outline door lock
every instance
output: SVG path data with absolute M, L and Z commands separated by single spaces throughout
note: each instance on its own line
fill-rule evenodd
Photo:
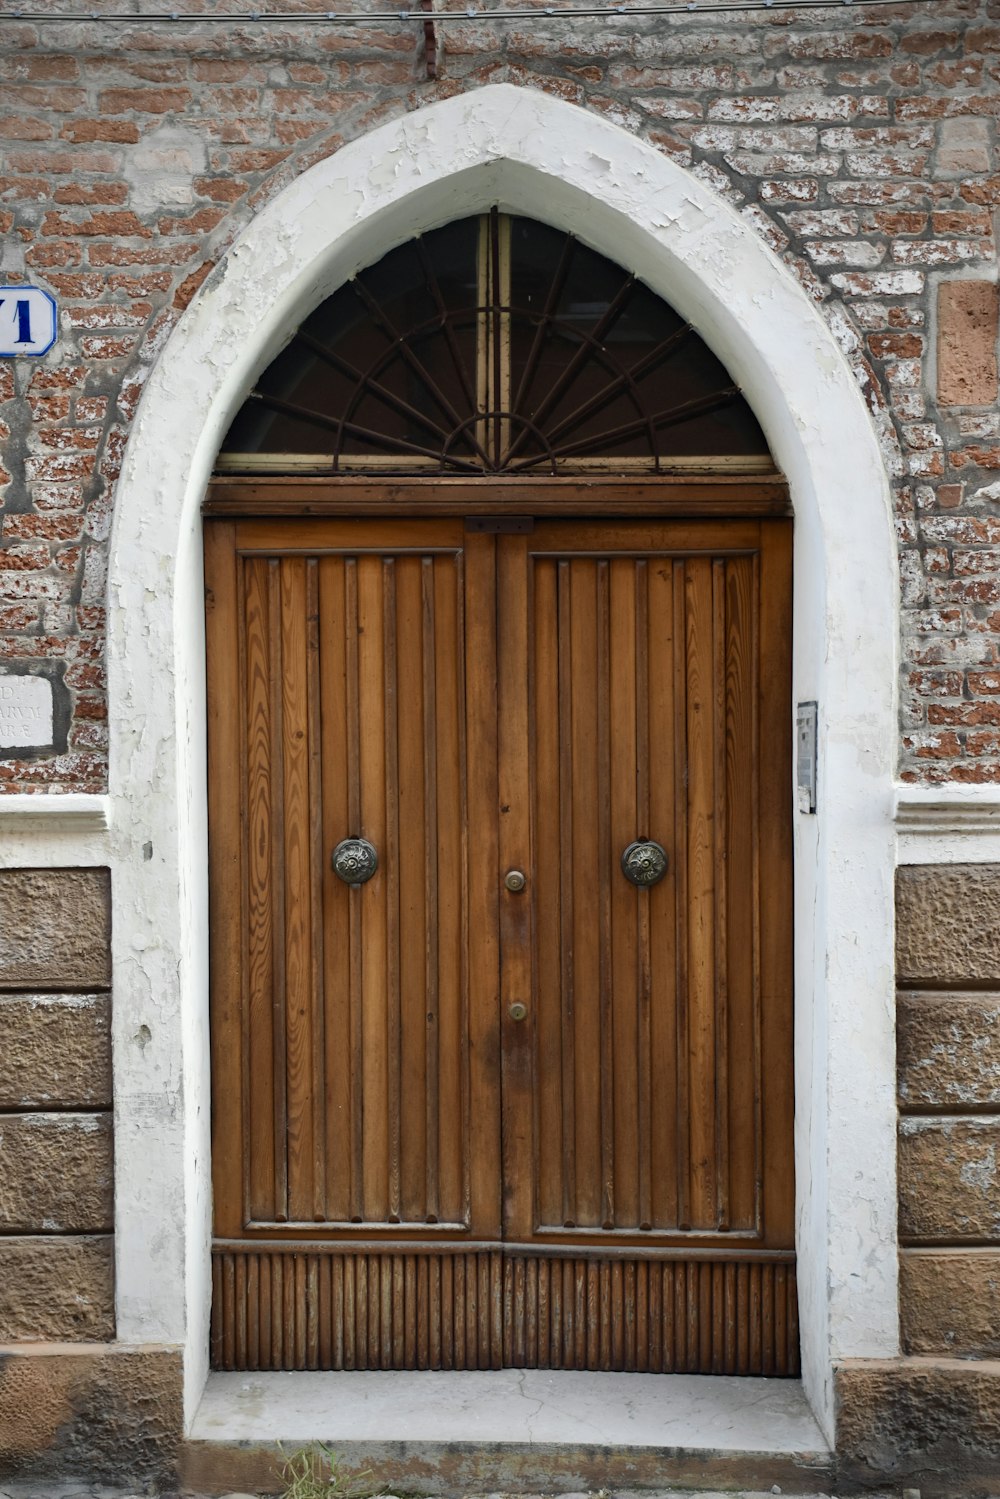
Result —
M 523 1002 L 515 1001 L 510 1004 L 508 1012 L 511 1019 L 517 1022 L 523 1021 L 527 1015 L 527 1006 Z
M 507 890 L 513 893 L 519 893 L 524 890 L 526 883 L 526 878 L 523 872 L 517 869 L 512 869 L 507 872 L 504 883 Z

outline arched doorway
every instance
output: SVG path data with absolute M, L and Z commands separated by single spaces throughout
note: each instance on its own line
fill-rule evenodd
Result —
M 494 209 L 401 245 L 321 302 L 258 381 L 228 433 L 207 504 L 215 1238 L 212 1357 L 217 1367 L 246 1369 L 550 1367 L 761 1374 L 799 1372 L 793 1195 L 790 724 L 791 553 L 787 493 L 747 402 L 694 330 L 636 277 L 560 230 Z
M 219 444 L 254 379 L 312 307 L 389 246 L 498 201 L 557 225 L 630 267 L 695 325 L 751 398 L 796 508 L 793 697 L 820 700 L 817 816 L 795 818 L 797 1272 L 804 1388 L 829 1438 L 834 1434 L 834 1361 L 898 1353 L 892 923 L 894 696 L 897 578 L 885 463 L 862 395 L 825 318 L 741 215 L 670 158 L 602 118 L 533 89 L 493 84 L 393 119 L 310 169 L 257 214 L 192 301 L 150 372 L 118 480 L 109 564 L 108 642 L 114 911 L 117 1328 L 122 1344 L 163 1343 L 183 1349 L 187 1416 L 202 1398 L 208 1362 L 211 1216 L 208 1039 L 207 807 L 201 506 Z M 136 1027 L 154 1014 L 154 1047 L 134 1045 Z M 157 1171 L 149 1174 L 148 1128 L 155 1100 Z

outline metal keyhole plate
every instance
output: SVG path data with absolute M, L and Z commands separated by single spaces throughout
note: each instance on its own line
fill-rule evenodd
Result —
M 518 1022 L 524 1020 L 527 1015 L 527 1007 L 523 1002 L 515 1001 L 509 1005 L 509 1014 L 511 1019 Z
M 512 869 L 507 872 L 504 883 L 507 890 L 513 893 L 519 893 L 524 890 L 526 883 L 526 878 L 522 871 L 516 869 Z

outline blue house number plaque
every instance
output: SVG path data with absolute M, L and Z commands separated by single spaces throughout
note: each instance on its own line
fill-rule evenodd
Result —
M 0 358 L 20 355 L 39 356 L 45 354 L 55 343 L 57 335 L 57 306 L 52 296 L 41 288 L 23 285 L 0 285 Z

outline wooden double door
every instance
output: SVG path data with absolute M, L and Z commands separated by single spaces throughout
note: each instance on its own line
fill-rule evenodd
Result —
M 206 521 L 210 712 L 212 993 L 215 1230 L 212 1358 L 217 1367 L 244 1369 L 539 1367 L 795 1374 L 799 1363 L 793 1247 L 789 703 L 790 535 L 784 520 L 467 521 L 455 518 Z M 332 867 L 332 851 L 346 838 L 368 840 L 378 867 L 365 883 L 347 883 Z M 667 853 L 666 873 L 653 885 L 632 884 L 621 862 L 630 844 L 654 840 Z

